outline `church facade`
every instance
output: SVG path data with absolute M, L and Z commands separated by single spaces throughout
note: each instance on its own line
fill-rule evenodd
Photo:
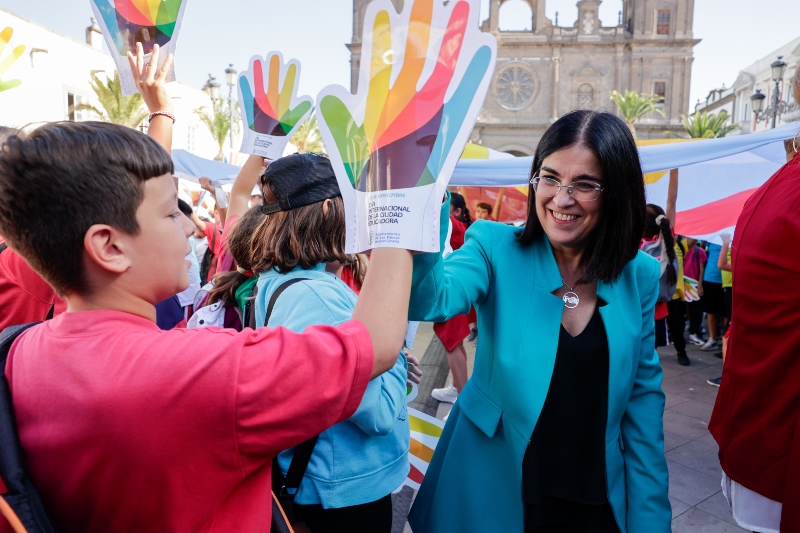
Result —
M 659 94 L 663 100 L 659 105 L 665 116 L 652 112 L 635 123 L 639 139 L 665 138 L 668 131 L 682 131 L 680 114 L 688 114 L 693 48 L 699 41 L 692 36 L 694 0 L 623 0 L 616 26 L 605 26 L 598 17 L 601 0 L 581 0 L 577 2 L 578 17 L 571 26 L 562 26 L 545 16 L 545 0 L 513 0 L 529 5 L 531 18 L 525 30 L 506 30 L 501 22 L 505 5 L 510 0 L 490 0 L 488 17 L 482 24 L 482 30 L 496 35 L 498 44 L 497 65 L 490 89 L 472 134 L 471 141 L 498 150 L 518 155 L 531 155 L 544 131 L 560 116 L 574 109 L 596 109 L 616 112 L 615 106 L 608 96 L 612 90 Z M 351 86 L 355 91 L 360 67 L 363 18 L 369 0 L 354 0 L 353 38 L 348 46 L 351 51 Z M 399 11 L 404 0 L 392 0 Z

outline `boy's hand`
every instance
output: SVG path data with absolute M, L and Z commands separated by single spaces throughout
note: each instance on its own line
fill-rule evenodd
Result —
M 407 386 L 412 386 L 412 384 L 420 384 L 423 373 L 419 367 L 420 364 L 418 359 L 414 356 L 409 354 L 405 349 L 404 351 L 407 356 L 408 369 L 407 374 Z
M 731 241 L 731 234 L 729 233 L 721 233 L 720 236 L 723 243 L 724 244 L 729 245 Z
M 163 111 L 172 111 L 173 103 L 165 88 L 166 80 L 173 63 L 173 55 L 169 55 L 160 69 L 157 68 L 160 50 L 158 44 L 154 45 L 153 52 L 149 63 L 145 64 L 144 53 L 141 43 L 137 43 L 135 57 L 131 52 L 127 53 L 133 76 L 136 81 L 137 88 L 150 112 Z
M 215 188 L 214 188 L 210 179 L 206 177 L 200 177 L 199 179 L 199 183 L 202 189 L 208 192 L 213 195 L 215 195 Z

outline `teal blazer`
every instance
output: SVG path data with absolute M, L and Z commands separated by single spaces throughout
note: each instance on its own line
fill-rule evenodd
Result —
M 410 320 L 443 321 L 476 307 L 480 334 L 473 374 L 453 407 L 408 519 L 414 533 L 477 532 L 523 532 L 522 467 L 523 457 L 546 398 L 554 366 L 564 302 L 551 293 L 563 284 L 547 237 L 526 247 L 516 242 L 517 227 L 479 220 L 467 231 L 465 245 L 442 260 L 440 253 L 415 256 L 410 313 Z M 664 455 L 662 369 L 655 348 L 654 311 L 659 285 L 659 263 L 640 251 L 614 284 L 598 283 L 597 295 L 607 303 L 600 308 L 609 346 L 608 411 L 606 433 L 606 472 L 608 496 L 621 533 L 667 533 L 671 531 L 671 507 L 668 498 L 668 471 Z M 448 201 L 443 207 L 442 235 L 446 234 Z

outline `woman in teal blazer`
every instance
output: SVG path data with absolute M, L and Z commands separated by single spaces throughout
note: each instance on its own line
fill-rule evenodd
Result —
M 437 253 L 416 256 L 410 314 L 412 320 L 443 321 L 476 307 L 480 333 L 473 375 L 455 403 L 408 519 L 414 533 L 614 531 L 636 533 L 670 532 L 671 510 L 668 498 L 668 474 L 663 449 L 664 394 L 661 389 L 662 371 L 655 348 L 653 314 L 657 297 L 660 269 L 656 260 L 638 251 L 645 220 L 644 180 L 634 141 L 624 122 L 611 114 L 577 110 L 561 118 L 546 131 L 534 155 L 527 225 L 522 229 L 485 221 L 476 222 L 467 233 L 464 246 L 444 260 Z M 442 240 L 446 235 L 448 205 L 442 209 Z

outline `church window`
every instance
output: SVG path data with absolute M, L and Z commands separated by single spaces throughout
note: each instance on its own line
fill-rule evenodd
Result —
M 594 88 L 589 83 L 584 83 L 578 87 L 577 104 L 578 109 L 594 109 Z
M 518 66 L 512 66 L 501 73 L 498 78 L 496 84 L 496 88 L 497 94 L 503 106 L 508 109 L 517 110 L 525 107 L 530 104 L 533 98 L 535 87 L 535 82 L 530 74 Z
M 500 31 L 531 31 L 533 27 L 533 13 L 530 3 L 525 0 L 508 0 L 502 4 L 499 13 L 499 17 L 498 26 Z
M 657 21 L 657 35 L 670 35 L 670 9 L 662 9 L 658 10 Z
M 656 81 L 654 85 L 654 94 L 660 97 L 659 103 L 663 105 L 666 97 L 666 81 Z

